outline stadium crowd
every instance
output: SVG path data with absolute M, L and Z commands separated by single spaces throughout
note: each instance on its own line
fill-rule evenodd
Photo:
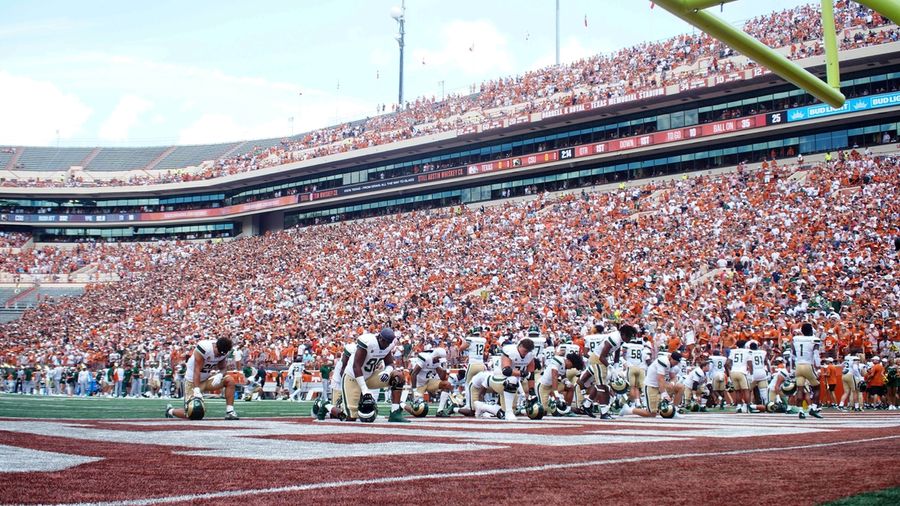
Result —
M 0 231 L 0 249 L 20 248 L 26 244 L 31 238 L 30 234 L 15 232 Z
M 481 326 L 492 350 L 521 336 L 533 324 L 551 341 L 580 343 L 592 322 L 632 322 L 655 350 L 720 351 L 753 338 L 775 357 L 790 340 L 802 320 L 812 321 L 822 334 L 824 355 L 838 360 L 850 352 L 891 360 L 900 357 L 900 286 L 895 278 L 900 247 L 899 160 L 894 157 L 873 158 L 852 151 L 809 169 L 774 164 L 715 177 L 702 175 L 649 186 L 515 202 L 484 208 L 447 208 L 286 231 L 224 243 L 167 243 L 123 246 L 94 252 L 102 269 L 122 269 L 123 282 L 89 286 L 83 295 L 26 311 L 20 320 L 0 325 L 0 362 L 33 368 L 84 365 L 96 371 L 112 362 L 174 367 L 185 360 L 197 338 L 232 337 L 248 364 L 290 364 L 299 356 L 314 369 L 340 356 L 342 344 L 389 323 L 401 337 L 403 355 L 440 345 L 449 348 L 451 365 L 456 363 L 455 346 L 472 327 Z
M 119 186 L 182 182 L 220 177 L 399 141 L 527 113 L 550 110 L 600 99 L 610 99 L 720 74 L 732 73 L 754 67 L 754 62 L 739 63 L 731 49 L 704 33 L 680 35 L 663 41 L 644 43 L 606 55 L 599 55 L 566 65 L 548 67 L 522 75 L 483 82 L 471 95 L 450 95 L 443 100 L 421 97 L 395 108 L 391 113 L 314 131 L 269 147 L 255 147 L 247 153 L 218 160 L 199 172 L 169 171 L 160 175 L 133 176 L 126 179 L 95 179 L 93 186 Z M 743 30 L 774 48 L 790 48 L 788 56 L 794 60 L 824 53 L 819 4 L 810 4 L 754 18 L 744 24 Z M 840 0 L 835 4 L 835 19 L 841 50 L 850 49 L 900 40 L 900 33 L 886 18 L 856 3 Z M 53 186 L 80 186 L 84 182 L 75 176 L 55 179 L 26 178 L 2 182 L 6 186 L 44 187 Z

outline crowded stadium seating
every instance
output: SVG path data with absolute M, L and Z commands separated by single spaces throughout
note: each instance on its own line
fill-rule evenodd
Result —
M 58 348 L 36 344 L 61 339 L 64 327 L 84 360 L 104 360 L 105 349 L 135 350 L 150 343 L 172 361 L 189 349 L 194 335 L 234 337 L 253 359 L 287 361 L 280 351 L 304 343 L 326 354 L 335 352 L 334 346 L 371 325 L 392 324 L 406 340 L 422 346 L 450 343 L 475 325 L 489 325 L 495 341 L 521 328 L 520 315 L 526 314 L 550 336 L 577 335 L 588 316 L 639 322 L 657 343 L 691 332 L 700 343 L 723 346 L 742 336 L 777 342 L 788 336 L 797 319 L 811 318 L 831 340 L 829 350 L 850 346 L 871 348 L 899 332 L 893 280 L 882 275 L 897 268 L 894 238 L 900 235 L 896 194 L 900 181 L 897 157 L 871 158 L 851 150 L 825 165 L 748 167 L 716 177 L 694 174 L 648 185 L 511 202 L 484 208 L 445 208 L 351 222 L 294 229 L 225 243 L 170 243 L 86 247 L 47 257 L 49 267 L 68 269 L 88 261 L 123 274 L 121 283 L 90 286 L 82 296 L 25 312 L 20 320 L 0 326 L 0 360 L 42 362 Z M 874 317 L 886 324 L 869 327 Z
M 231 156 L 198 173 L 173 173 L 165 171 L 151 175 L 143 174 L 125 178 L 107 178 L 96 174 L 91 184 L 97 186 L 137 185 L 213 178 L 358 149 L 461 128 L 517 114 L 547 111 L 600 98 L 614 98 L 664 86 L 685 83 L 693 79 L 750 68 L 756 65 L 704 34 L 686 34 L 658 42 L 641 44 L 606 55 L 599 55 L 559 67 L 548 67 L 519 76 L 492 80 L 473 88 L 470 95 L 451 95 L 442 101 L 421 97 L 376 117 L 327 128 L 289 139 L 269 139 L 246 142 Z M 823 54 L 819 5 L 810 4 L 754 18 L 744 24 L 744 30 L 771 46 L 779 48 L 792 59 L 797 60 Z M 842 0 L 836 3 L 836 25 L 841 33 L 839 41 L 842 50 L 898 41 L 900 34 L 886 19 L 862 6 Z M 103 148 L 88 165 L 87 170 L 120 171 L 144 168 L 169 147 L 128 149 Z M 78 162 L 75 149 L 26 148 L 22 156 L 28 156 L 27 170 L 64 170 Z M 27 179 L 4 181 L 5 186 L 78 186 L 80 181 L 52 178 L 39 181 Z M 198 158 L 186 156 L 183 162 L 175 158 L 157 169 L 170 169 L 182 163 L 196 163 Z M 179 153 L 180 147 L 166 157 Z

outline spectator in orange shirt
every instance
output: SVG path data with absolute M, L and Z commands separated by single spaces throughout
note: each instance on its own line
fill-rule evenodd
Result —
M 833 408 L 837 402 L 835 395 L 836 386 L 842 379 L 842 367 L 835 365 L 833 357 L 827 357 L 824 369 L 824 373 L 827 386 L 827 392 L 824 401 L 832 403 L 831 404 Z
M 670 354 L 678 350 L 681 345 L 681 340 L 679 337 L 672 335 L 674 336 L 670 337 L 667 343 L 667 350 Z
M 885 370 L 878 356 L 872 358 L 873 364 L 866 375 L 867 391 L 869 403 L 876 407 L 880 406 L 882 402 L 882 397 L 886 394 L 885 379 Z

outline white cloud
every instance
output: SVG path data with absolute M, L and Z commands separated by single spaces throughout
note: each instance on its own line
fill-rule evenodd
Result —
M 485 20 L 467 21 L 455 20 L 444 25 L 438 38 L 442 44 L 438 50 L 420 49 L 414 51 L 412 61 L 407 64 L 412 67 L 421 67 L 424 60 L 426 68 L 441 68 L 442 73 L 452 74 L 457 70 L 468 76 L 481 76 L 489 69 L 492 76 L 498 77 L 512 72 L 514 68 L 513 59 L 506 36 L 490 21 Z
M 147 100 L 134 95 L 124 95 L 110 115 L 99 128 L 98 134 L 101 139 L 113 141 L 123 141 L 129 138 L 129 131 L 139 120 L 141 115 L 149 110 L 153 104 Z
M 81 131 L 83 126 L 92 113 L 92 109 L 86 105 L 76 95 L 64 93 L 54 83 L 34 80 L 26 77 L 16 76 L 0 71 L 0 106 L 4 119 L 0 124 L 0 142 L 8 144 L 39 145 L 51 145 L 57 140 L 57 132 L 61 138 L 68 139 Z
M 204 114 L 192 124 L 181 131 L 178 142 L 181 144 L 196 144 L 213 143 L 218 141 L 243 139 L 243 128 L 237 124 L 233 117 L 222 114 Z
M 565 39 L 560 47 L 560 59 L 562 64 L 567 64 L 599 54 L 608 53 L 612 51 L 611 47 L 605 46 L 600 42 L 597 42 L 597 47 L 586 47 L 583 42 L 577 37 L 572 36 Z M 545 52 L 539 56 L 529 68 L 531 70 L 551 66 L 555 64 L 555 50 Z M 588 41 L 593 45 L 594 41 Z

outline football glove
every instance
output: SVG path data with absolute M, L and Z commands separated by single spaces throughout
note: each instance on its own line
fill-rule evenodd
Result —
M 393 367 L 391 366 L 387 366 L 382 372 L 380 376 L 380 378 L 381 382 L 386 383 L 387 383 L 393 371 Z
M 199 387 L 194 387 L 192 393 L 192 397 L 194 397 L 202 399 L 203 397 L 203 395 Z
M 661 394 L 661 400 L 668 401 L 666 402 L 670 401 L 670 397 L 668 393 L 669 392 L 663 391 Z
M 211 377 L 210 382 L 211 387 L 216 388 L 220 387 L 223 381 L 224 377 L 222 373 L 218 373 L 215 375 Z

